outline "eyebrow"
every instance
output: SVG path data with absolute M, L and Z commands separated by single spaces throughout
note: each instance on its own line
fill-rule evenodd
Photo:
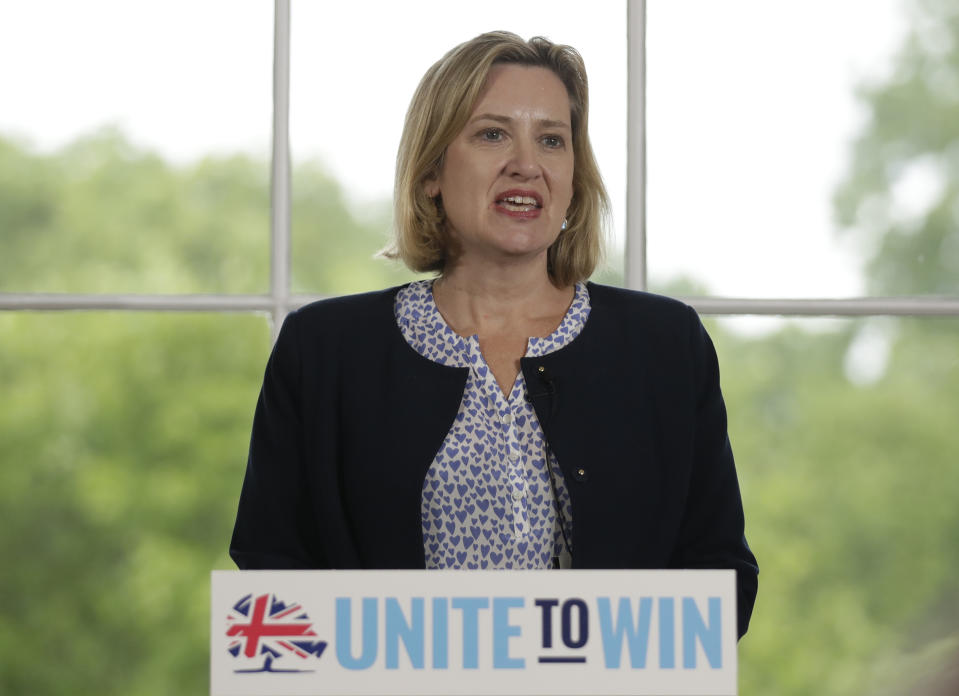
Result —
M 511 124 L 514 120 L 507 116 L 499 115 L 491 113 L 484 113 L 476 116 L 470 120 L 470 123 L 483 120 L 491 120 L 495 122 L 506 124 Z M 571 126 L 567 122 L 549 119 L 540 119 L 536 122 L 541 126 L 549 128 L 565 128 L 571 130 Z

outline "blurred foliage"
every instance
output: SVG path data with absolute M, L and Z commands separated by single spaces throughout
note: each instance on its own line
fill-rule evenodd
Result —
M 762 339 L 749 339 L 714 329 L 723 370 L 723 383 L 730 416 L 730 433 L 740 466 L 750 542 L 761 564 L 760 592 L 750 632 L 740 645 L 742 694 L 842 694 L 912 693 L 905 686 L 922 672 L 908 657 L 941 640 L 959 641 L 959 543 L 959 469 L 956 465 L 959 379 L 959 320 L 901 321 L 883 377 L 871 384 L 853 385 L 844 378 L 844 354 L 863 321 L 844 320 L 841 330 L 822 333 L 797 328 L 801 321 Z M 903 691 L 890 691 L 891 675 L 878 676 L 891 660 L 900 665 Z
M 114 129 L 106 128 L 78 141 L 54 155 L 40 156 L 13 142 L 0 140 L 0 224 L 4 252 L 0 259 L 0 290 L 8 292 L 255 293 L 268 289 L 269 227 L 268 167 L 247 158 L 207 159 L 185 170 L 176 169 L 155 155 L 137 150 Z
M 326 174 L 320 162 L 310 161 L 301 164 L 294 169 L 292 182 L 293 288 L 295 292 L 338 294 L 359 292 L 406 282 L 416 276 L 398 262 L 372 258 L 387 244 L 391 220 L 391 207 L 388 202 L 369 203 L 355 212 L 348 206 L 337 182 Z
M 242 474 L 252 411 L 271 338 L 265 317 L 225 314 L 72 313 L 0 313 L 0 516 L 0 551 L 8 563 L 0 578 L 0 694 L 131 694 L 206 693 L 208 677 L 208 572 L 232 567 L 226 552 Z M 747 514 L 747 531 L 763 572 L 752 628 L 740 645 L 741 694 L 795 696 L 921 693 L 959 654 L 959 327 L 957 319 L 902 319 L 887 322 L 877 334 L 874 320 L 841 320 L 824 329 L 813 320 L 796 320 L 760 336 L 740 335 L 713 321 Z M 270 276 L 267 164 L 238 155 L 174 167 L 108 128 L 45 156 L 18 142 L 0 139 L 0 291 L 264 293 Z M 869 119 L 852 152 L 848 176 L 836 192 L 836 214 L 861 241 L 873 293 L 956 293 L 959 270 L 959 8 L 947 0 L 923 0 L 914 7 L 914 27 L 890 80 L 862 88 Z M 314 161 L 293 171 L 293 283 L 299 293 L 353 292 L 400 282 L 410 275 L 373 255 L 384 243 L 390 213 L 383 204 L 352 211 L 335 181 Z M 932 172 L 935 193 L 926 209 L 904 215 L 896 203 L 901 180 L 910 170 Z M 866 337 L 881 359 L 879 369 L 850 379 Z M 680 293 L 695 288 L 694 278 L 676 282 Z M 622 277 L 608 268 L 601 280 Z
M 264 318 L 238 315 L 158 315 L 142 313 L 0 313 L 0 388 L 4 396 L 0 412 L 0 512 L 4 520 L 0 546 L 6 567 L 0 578 L 0 692 L 7 694 L 122 694 L 202 693 L 206 682 L 209 568 L 230 566 L 224 544 L 231 531 L 243 454 L 270 334 Z
M 868 117 L 867 124 L 853 145 L 849 173 L 835 194 L 835 209 L 839 222 L 848 227 L 864 253 L 872 258 L 867 272 L 871 292 L 878 294 L 959 294 L 959 4 L 952 0 L 915 0 L 908 5 L 912 29 L 897 56 L 892 76 L 880 82 L 862 86 L 858 93 Z M 918 210 L 912 200 L 924 199 Z
M 0 226 L 4 252 L 0 258 L 0 292 L 156 293 L 263 293 L 268 291 L 270 272 L 269 164 L 243 156 L 209 158 L 179 170 L 154 154 L 137 150 L 115 128 L 104 128 L 52 155 L 38 155 L 23 144 L 0 138 Z M 347 208 L 338 184 L 314 161 L 296 166 L 292 181 L 293 291 L 306 293 L 339 294 L 404 282 L 414 276 L 396 262 L 371 263 L 371 258 L 386 243 L 391 214 L 388 205 L 368 206 L 360 221 Z

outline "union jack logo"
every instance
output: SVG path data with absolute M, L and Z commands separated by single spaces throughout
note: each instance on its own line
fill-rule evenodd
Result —
M 311 654 L 318 660 L 327 646 L 327 641 L 316 640 L 316 634 L 312 629 L 312 623 L 301 605 L 284 603 L 274 594 L 250 595 L 245 596 L 236 603 L 227 617 L 228 625 L 226 636 L 234 639 L 227 648 L 234 658 L 252 660 L 263 657 L 263 665 L 254 669 L 236 669 L 235 672 L 308 672 L 314 670 L 274 667 L 274 662 L 285 656 L 294 656 L 306 661 Z

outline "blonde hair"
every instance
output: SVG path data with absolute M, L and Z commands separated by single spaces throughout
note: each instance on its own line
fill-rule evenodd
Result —
M 497 31 L 483 34 L 452 49 L 425 73 L 410 103 L 398 152 L 394 193 L 394 239 L 383 253 L 390 258 L 399 258 L 415 272 L 443 271 L 446 263 L 449 240 L 442 209 L 425 191 L 424 182 L 438 174 L 447 148 L 465 126 L 494 65 L 511 64 L 549 69 L 562 81 L 569 95 L 574 158 L 573 195 L 567 214 L 567 226 L 548 251 L 548 271 L 554 286 L 563 287 L 588 278 L 602 259 L 604 225 L 609 209 L 608 197 L 588 138 L 588 85 L 582 56 L 573 48 L 537 36 L 527 41 L 509 32 Z

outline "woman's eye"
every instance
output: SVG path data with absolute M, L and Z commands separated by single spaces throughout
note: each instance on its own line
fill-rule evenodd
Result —
M 497 128 L 489 128 L 481 132 L 481 136 L 483 140 L 490 142 L 497 142 L 503 139 L 503 131 Z
M 561 148 L 565 145 L 565 141 L 561 136 L 555 135 L 548 135 L 543 137 L 543 142 L 547 147 L 552 148 Z

